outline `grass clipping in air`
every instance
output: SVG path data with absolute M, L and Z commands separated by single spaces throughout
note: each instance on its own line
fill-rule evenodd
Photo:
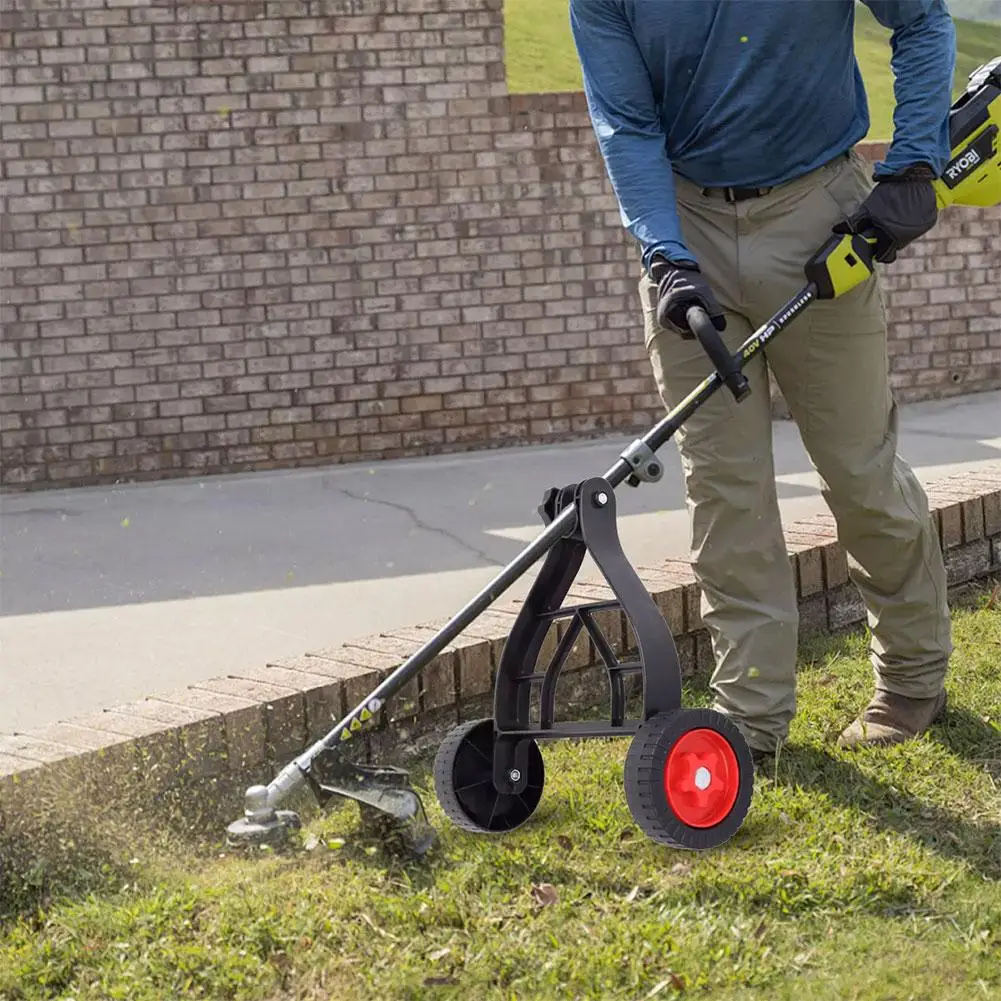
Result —
M 223 999 L 424 999 L 633 1001 L 684 996 L 779 1001 L 885 1001 L 1001 998 L 1001 670 L 1001 602 L 997 590 L 954 612 L 957 649 L 949 679 L 950 711 L 932 733 L 907 746 L 854 753 L 836 751 L 832 741 L 871 692 L 864 635 L 817 640 L 802 650 L 799 713 L 773 779 L 758 782 L 749 818 L 729 846 L 704 856 L 668 850 L 642 837 L 630 818 L 621 787 L 625 740 L 544 745 L 548 777 L 542 805 L 527 827 L 498 839 L 464 834 L 444 822 L 424 772 L 417 775 L 443 843 L 426 864 L 395 862 L 360 836 L 354 806 L 312 819 L 289 855 L 234 856 L 222 843 L 134 849 L 114 838 L 103 866 L 89 869 L 83 884 L 8 915 L 0 926 L 0 997 L 7 999 Z M 706 704 L 704 687 L 686 692 L 686 705 Z

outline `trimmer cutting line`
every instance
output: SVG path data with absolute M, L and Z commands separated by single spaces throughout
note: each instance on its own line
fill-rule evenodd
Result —
M 633 442 L 604 475 L 546 492 L 540 513 L 547 528 L 417 652 L 393 672 L 324 737 L 283 768 L 270 784 L 247 789 L 244 816 L 227 828 L 231 844 L 276 844 L 300 823 L 296 814 L 276 807 L 307 782 L 322 805 L 335 795 L 358 801 L 364 817 L 382 822 L 386 833 L 395 832 L 412 852 L 423 854 L 435 840 L 420 799 L 402 768 L 354 765 L 343 756 L 360 730 L 419 672 L 544 555 L 545 560 L 508 637 L 494 683 L 494 716 L 457 726 L 440 745 L 434 767 L 435 792 L 446 815 L 465 831 L 500 834 L 525 824 L 541 800 L 545 776 L 538 740 L 632 737 L 624 768 L 625 797 L 634 820 L 651 839 L 678 848 L 705 850 L 722 845 L 740 829 L 752 798 L 753 770 L 750 752 L 740 732 L 724 715 L 708 709 L 682 709 L 682 674 L 671 630 L 622 550 L 616 530 L 614 489 L 659 481 L 664 471 L 655 454 L 722 385 L 740 402 L 751 390 L 741 368 L 816 300 L 838 298 L 874 275 L 874 235 L 851 233 L 833 236 L 805 265 L 806 286 L 731 355 L 707 314 L 697 306 L 688 311 L 688 322 L 716 370 L 642 438 Z M 1001 204 L 1001 56 L 971 74 L 969 86 L 950 111 L 951 160 L 935 186 L 940 210 L 951 204 L 986 207 Z M 610 721 L 555 723 L 555 693 L 560 673 L 582 629 L 588 634 L 606 669 L 611 699 Z M 567 607 L 562 605 L 588 552 L 603 573 L 618 600 Z M 594 614 L 620 607 L 637 637 L 638 657 L 621 663 L 595 623 Z M 625 676 L 639 674 L 643 683 L 643 711 L 640 719 L 625 719 Z M 568 624 L 549 663 L 540 671 L 537 660 L 550 627 L 561 619 Z M 532 719 L 532 696 L 538 694 L 538 720 Z

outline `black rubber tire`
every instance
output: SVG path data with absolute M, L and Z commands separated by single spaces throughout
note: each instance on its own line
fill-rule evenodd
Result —
M 702 851 L 719 847 L 731 839 L 741 827 L 749 809 L 753 792 L 754 770 L 750 749 L 737 727 L 724 715 L 710 709 L 694 709 L 657 714 L 641 724 L 630 745 L 624 767 L 625 796 L 632 816 L 646 836 L 659 843 L 680 849 Z M 737 758 L 739 780 L 736 798 L 728 814 L 715 826 L 707 828 L 689 826 L 679 818 L 669 803 L 664 787 L 665 768 L 670 751 L 684 734 L 693 729 L 708 729 L 722 735 Z
M 535 739 L 530 741 L 527 785 L 523 793 L 515 795 L 497 792 L 493 783 L 494 720 L 481 719 L 468 722 L 452 730 L 439 747 L 435 759 L 433 772 L 437 797 L 445 814 L 460 828 L 471 833 L 505 834 L 521 826 L 532 816 L 541 799 L 545 781 L 545 769 L 541 752 Z

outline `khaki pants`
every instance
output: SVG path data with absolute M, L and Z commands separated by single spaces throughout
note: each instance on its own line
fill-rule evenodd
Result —
M 877 687 L 911 697 L 932 697 L 942 688 L 951 646 L 945 569 L 926 496 L 910 467 L 896 454 L 898 412 L 889 386 L 886 323 L 879 285 L 873 279 L 838 300 L 815 302 L 767 347 L 767 361 L 795 420 L 850 559 L 850 573 L 865 602 L 872 636 L 871 655 Z M 796 590 L 780 521 L 771 446 L 771 414 L 766 359 L 759 353 L 745 368 L 753 393 L 738 405 L 725 387 L 717 392 L 676 435 L 686 479 L 693 565 L 702 593 L 702 613 L 713 643 L 716 667 L 712 679 L 716 709 L 732 717 L 752 746 L 769 749 L 785 738 L 796 708 L 795 681 L 798 629 Z M 756 199 L 732 205 L 678 177 L 677 198 L 684 236 L 727 314 L 726 344 L 733 350 L 804 286 L 804 261 L 829 237 L 832 226 L 852 212 L 870 190 L 867 166 L 854 152 Z M 657 327 L 655 287 L 644 276 L 640 283 L 647 345 L 661 398 L 671 408 L 712 371 L 701 346 Z

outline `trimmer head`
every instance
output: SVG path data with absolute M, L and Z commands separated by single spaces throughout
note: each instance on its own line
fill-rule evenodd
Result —
M 300 773 L 310 786 L 321 806 L 336 795 L 358 802 L 362 825 L 390 851 L 419 857 L 425 855 L 435 843 L 436 835 L 428 820 L 420 797 L 410 784 L 406 770 L 390 766 L 366 767 L 346 761 L 333 749 L 315 754 L 307 770 Z M 244 816 L 230 824 L 227 830 L 227 842 L 234 847 L 280 847 L 286 844 L 291 832 L 301 828 L 300 818 L 294 811 L 275 809 L 268 786 L 258 785 L 249 788 L 245 795 Z
M 230 824 L 227 830 L 227 842 L 234 847 L 256 847 L 261 846 L 280 847 L 287 842 L 290 831 L 301 828 L 301 821 L 296 812 L 276 809 L 268 804 L 268 787 L 261 785 L 249 787 L 245 795 L 244 816 Z

